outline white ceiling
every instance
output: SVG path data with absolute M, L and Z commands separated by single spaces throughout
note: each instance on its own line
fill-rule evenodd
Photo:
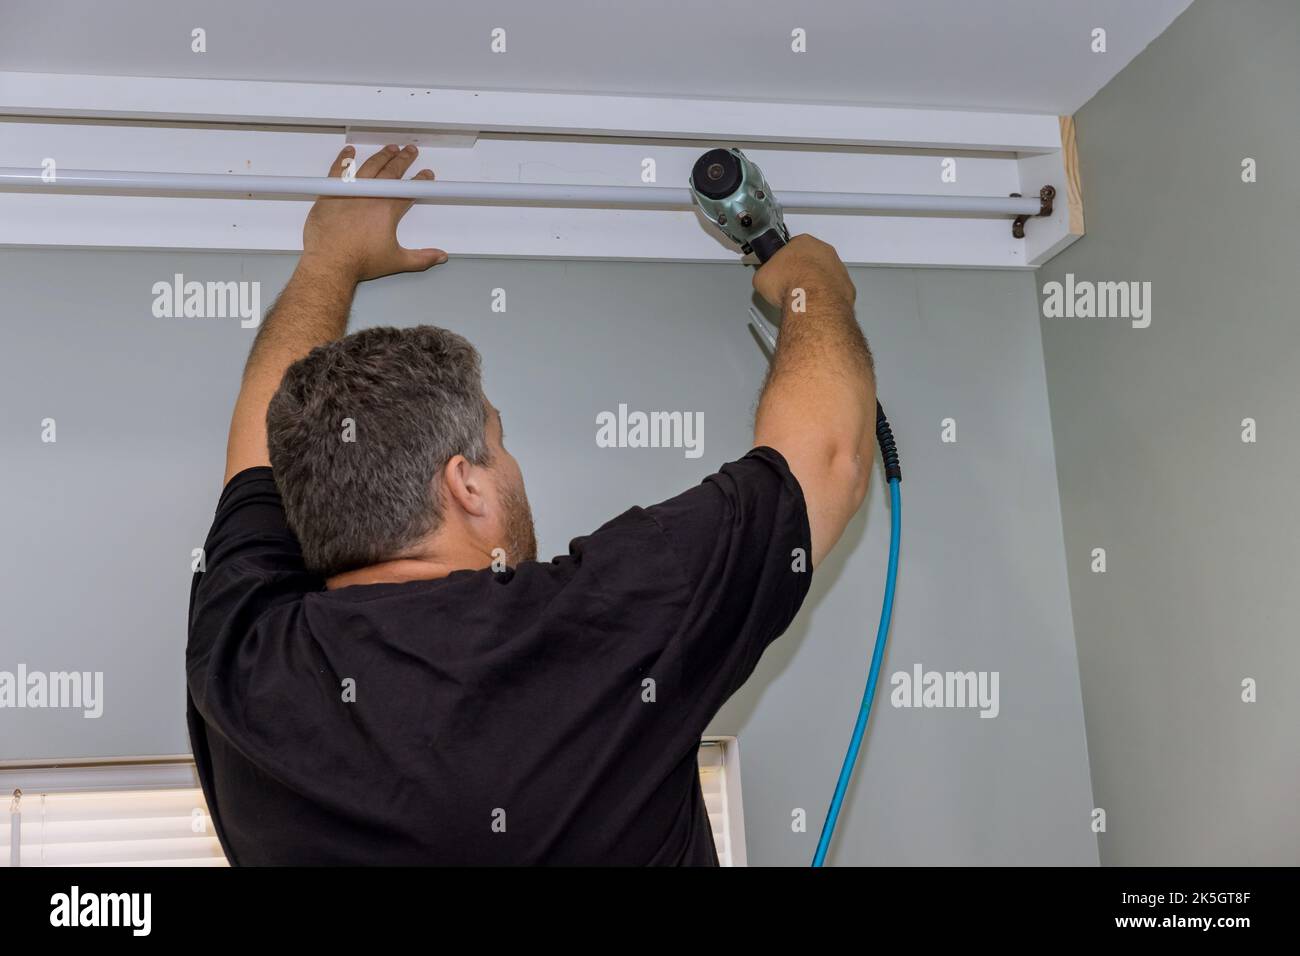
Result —
M 678 95 L 1073 113 L 1163 30 L 1192 0 L 710 0 L 440 0 L 129 0 L 0 0 L 0 70 L 304 81 L 339 83 Z M 790 31 L 797 26 L 807 30 L 808 53 L 790 53 Z M 1090 52 L 1090 33 L 1097 26 L 1108 30 L 1108 53 Z M 207 53 L 190 52 L 190 31 L 197 26 L 207 30 Z M 489 30 L 507 29 L 507 53 L 490 53 Z

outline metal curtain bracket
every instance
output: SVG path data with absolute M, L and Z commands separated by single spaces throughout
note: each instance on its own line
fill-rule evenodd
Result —
M 1039 196 L 1041 205 L 1037 216 L 1050 216 L 1053 211 L 1053 203 L 1056 193 L 1055 187 L 1046 184 L 1040 190 Z M 1012 228 L 1013 237 L 1019 239 L 1024 238 L 1024 227 L 1029 215 L 1018 215 L 1013 219 Z M 1014 198 L 1021 198 L 1021 193 L 1011 193 L 1010 196 Z

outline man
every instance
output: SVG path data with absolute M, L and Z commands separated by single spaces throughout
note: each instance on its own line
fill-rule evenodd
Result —
M 807 592 L 811 574 L 864 499 L 874 456 L 874 383 L 870 353 L 853 316 L 854 286 L 832 248 L 810 237 L 797 237 L 756 273 L 755 288 L 783 311 L 783 330 L 757 412 L 753 451 L 679 496 L 648 508 L 634 507 L 572 544 L 567 555 L 539 564 L 520 468 L 503 444 L 501 416 L 482 393 L 478 354 L 463 337 L 435 328 L 371 329 L 343 337 L 356 284 L 392 273 L 426 270 L 448 258 L 442 250 L 399 248 L 395 230 L 410 201 L 322 197 L 307 216 L 302 259 L 252 345 L 230 429 L 224 489 L 192 589 L 187 660 L 190 734 L 202 784 L 223 848 L 233 864 L 718 864 L 695 767 L 699 739 L 710 719 L 752 672 L 764 648 L 786 630 Z M 417 151 L 390 146 L 360 164 L 356 177 L 402 179 Z M 350 147 L 336 158 L 330 176 L 353 160 Z

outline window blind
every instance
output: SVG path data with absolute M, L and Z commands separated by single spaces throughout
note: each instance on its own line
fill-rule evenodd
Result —
M 0 819 L 0 866 L 227 866 L 200 788 L 196 784 L 192 762 L 174 759 L 165 765 L 117 763 L 105 766 L 6 769 L 0 772 L 9 813 Z M 743 865 L 743 833 L 739 802 L 739 775 L 734 738 L 704 739 L 698 751 L 700 782 L 720 862 L 724 866 Z
M 151 789 L 61 793 L 23 793 L 14 814 L 12 800 L 9 825 L 0 829 L 0 862 L 22 866 L 222 866 L 226 864 L 199 788 Z

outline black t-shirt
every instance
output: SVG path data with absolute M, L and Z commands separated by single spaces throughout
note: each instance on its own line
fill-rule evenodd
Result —
M 718 864 L 697 774 L 697 747 L 708 722 L 753 671 L 762 651 L 788 627 L 810 587 L 809 530 L 803 493 L 780 453 L 761 446 L 678 497 L 648 508 L 635 507 L 571 544 L 568 555 L 499 572 L 464 570 L 435 580 L 326 589 L 320 576 L 306 570 L 269 467 L 243 470 L 224 488 L 205 547 L 206 570 L 194 575 L 187 656 L 189 733 L 201 781 L 223 848 L 233 864 Z

